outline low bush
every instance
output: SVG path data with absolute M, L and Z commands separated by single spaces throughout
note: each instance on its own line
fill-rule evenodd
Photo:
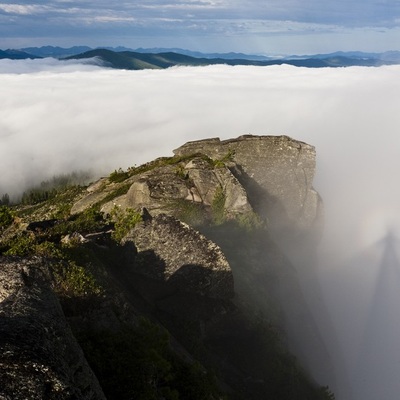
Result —
M 6 228 L 12 224 L 14 217 L 13 213 L 9 207 L 5 205 L 1 205 L 3 206 L 0 206 L 0 231 Z
M 87 268 L 78 265 L 74 261 L 60 262 L 54 265 L 53 272 L 55 280 L 56 291 L 62 296 L 71 297 L 78 297 L 78 298 L 90 296 L 99 296 L 102 292 L 102 288 L 98 283 L 93 274 Z
M 112 235 L 113 239 L 120 242 L 124 236 L 126 236 L 133 227 L 142 220 L 140 213 L 130 208 L 123 210 L 119 207 L 115 206 L 111 212 L 111 217 L 114 222 L 114 231 Z
M 213 221 L 215 225 L 219 225 L 225 222 L 226 218 L 225 211 L 225 206 L 226 196 L 222 186 L 218 186 L 215 192 L 212 202 L 211 207 L 212 209 Z
M 127 179 L 130 175 L 129 176 L 129 172 L 124 171 L 120 168 L 117 170 L 116 170 L 110 174 L 109 178 L 110 182 L 112 182 L 117 183 L 122 182 Z

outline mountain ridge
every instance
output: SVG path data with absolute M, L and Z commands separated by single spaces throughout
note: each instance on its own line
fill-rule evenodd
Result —
M 1 208 L 0 265 L 18 264 L 19 278 L 11 287 L 25 294 L 23 305 L 34 297 L 38 311 L 50 306 L 35 295 L 42 283 L 33 283 L 24 265 L 33 260 L 36 268 L 45 271 L 43 284 L 60 302 L 66 319 L 76 340 L 75 347 L 82 348 L 86 359 L 101 387 L 107 399 L 138 398 L 146 393 L 154 399 L 261 400 L 267 396 L 279 400 L 331 400 L 334 396 L 324 385 L 334 386 L 334 377 L 329 365 L 329 356 L 298 281 L 299 270 L 286 258 L 283 238 L 311 255 L 319 229 L 321 200 L 311 185 L 315 170 L 315 148 L 285 136 L 245 136 L 223 142 L 217 138 L 188 143 L 175 150 L 175 156 L 160 158 L 141 166 L 117 171 L 87 186 L 69 186 L 44 198 L 36 197 L 28 204 Z M 36 399 L 35 394 L 27 395 L 27 387 L 46 388 L 42 372 L 52 377 L 47 390 L 49 399 L 69 398 L 69 373 L 79 367 L 71 361 L 63 372 L 58 369 L 55 352 L 52 361 L 42 358 L 39 373 L 29 377 L 29 383 L 14 393 L 16 399 Z M 29 319 L 29 309 L 22 307 L 31 326 L 26 340 L 44 329 Z M 0 394 L 9 395 L 16 385 L 11 376 L 0 388 Z M 48 335 L 36 334 L 37 345 L 52 346 L 51 330 Z M 90 387 L 90 372 L 79 381 L 89 383 L 86 392 L 92 399 L 103 398 Z M 17 329 L 3 320 L 3 333 L 11 326 Z M 2 335 L 4 346 L 8 346 L 8 335 Z M 27 354 L 16 345 L 14 353 Z M 59 341 L 73 340 L 60 334 Z M 2 301 L 0 309 L 9 303 Z M 14 334 L 13 344 L 19 342 Z
M 345 52 L 341 51 L 325 54 L 281 56 L 277 57 L 239 53 L 204 53 L 177 48 L 154 48 L 150 49 L 140 48 L 135 50 L 124 47 L 109 47 L 91 48 L 87 46 L 77 46 L 66 48 L 51 46 L 43 46 L 39 47 L 29 47 L 18 50 L 0 50 L 0 58 L 21 59 L 50 57 L 62 59 L 89 59 L 95 57 L 101 58 L 109 67 L 127 69 L 162 68 L 179 65 L 191 65 L 195 66 L 220 64 L 237 65 L 250 65 L 263 66 L 287 64 L 295 66 L 315 68 L 322 67 L 369 66 L 391 65 L 400 63 L 400 51 L 389 51 L 381 53 L 368 53 L 356 51 Z

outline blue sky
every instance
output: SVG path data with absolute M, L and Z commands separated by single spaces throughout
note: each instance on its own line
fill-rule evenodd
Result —
M 139 1 L 89 0 L 85 1 L 63 0 L 50 1 L 40 0 L 34 2 L 16 2 L 0 3 L 0 49 L 52 44 L 67 47 L 72 45 L 146 47 L 179 47 L 202 51 L 238 51 L 271 54 L 301 54 L 342 50 L 383 51 L 400 49 L 400 0 L 254 0 L 153 0 Z

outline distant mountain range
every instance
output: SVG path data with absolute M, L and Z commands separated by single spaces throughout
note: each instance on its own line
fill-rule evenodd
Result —
M 42 58 L 39 56 L 37 56 L 33 54 L 30 54 L 21 50 L 8 49 L 6 50 L 0 50 L 0 59 L 29 59 Z
M 132 70 L 143 69 L 156 69 L 187 65 L 194 66 L 199 66 L 220 64 L 235 65 L 249 65 L 262 66 L 286 64 L 295 66 L 319 68 L 324 67 L 373 66 L 400 64 L 400 51 L 390 51 L 382 53 L 346 52 L 338 52 L 326 54 L 302 55 L 294 55 L 278 57 L 269 57 L 261 55 L 255 55 L 240 53 L 204 53 L 176 48 L 169 49 L 163 48 L 156 48 L 148 49 L 140 48 L 135 50 L 123 47 L 109 48 L 99 48 L 93 49 L 87 46 L 76 46 L 68 48 L 49 46 L 32 47 L 17 49 L 0 50 L 0 59 L 30 59 L 50 57 L 66 60 L 75 59 L 100 59 L 107 67 Z

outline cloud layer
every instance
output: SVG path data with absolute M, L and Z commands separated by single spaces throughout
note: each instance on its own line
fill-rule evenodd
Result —
M 0 61 L 0 171 L 0 192 L 18 193 L 28 185 L 67 171 L 91 169 L 101 173 L 140 164 L 156 157 L 172 155 L 172 150 L 187 141 L 211 137 L 230 138 L 249 133 L 254 134 L 288 135 L 316 146 L 318 169 L 314 185 L 324 199 L 326 224 L 322 247 L 321 279 L 332 308 L 339 333 L 344 334 L 343 344 L 352 358 L 347 360 L 349 366 L 354 365 L 356 342 L 365 321 L 360 321 L 351 330 L 346 324 L 354 318 L 352 303 L 365 305 L 370 300 L 382 250 L 370 252 L 389 230 L 400 237 L 400 187 L 397 176 L 400 169 L 399 103 L 400 99 L 399 66 L 374 68 L 308 69 L 288 66 L 254 67 L 213 66 L 201 68 L 173 68 L 166 70 L 125 71 L 104 69 L 95 66 L 44 60 L 27 62 Z M 364 294 L 355 300 L 355 288 Z M 344 294 L 344 281 L 349 286 Z M 344 299 L 351 299 L 349 303 L 343 304 Z
M 380 201 L 384 202 L 386 215 L 397 208 L 396 195 L 398 185 L 392 184 L 397 165 L 397 153 L 400 147 L 397 128 L 400 124 L 400 116 L 397 110 L 400 88 L 397 76 L 400 67 L 329 69 L 308 69 L 285 66 L 261 67 L 241 67 L 215 66 L 200 68 L 174 68 L 163 71 L 127 71 L 103 69 L 92 65 L 61 62 L 49 60 L 15 61 L 4 60 L 0 62 L 0 129 L 1 145 L 0 164 L 1 170 L 14 172 L 1 177 L 0 192 L 17 190 L 25 185 L 22 180 L 39 179 L 62 171 L 90 167 L 104 173 L 119 167 L 125 168 L 134 164 L 140 164 L 156 156 L 171 154 L 172 149 L 189 140 L 218 136 L 222 138 L 234 137 L 245 133 L 262 134 L 286 134 L 316 145 L 319 158 L 319 171 L 316 184 L 319 189 L 328 192 L 328 199 L 335 195 L 338 185 L 343 193 L 336 194 L 339 202 L 358 203 L 354 194 L 360 186 L 371 191 L 362 203 L 365 208 Z
M 369 209 L 380 203 L 386 206 L 373 210 L 373 215 L 381 213 L 389 215 L 397 209 L 397 185 L 393 184 L 400 144 L 397 128 L 400 124 L 400 116 L 397 110 L 400 88 L 397 76 L 400 67 L 329 69 L 306 69 L 287 66 L 259 67 L 214 66 L 202 68 L 174 68 L 163 71 L 127 71 L 103 69 L 95 66 L 72 63 L 61 63 L 50 59 L 28 61 L 0 61 L 0 136 L 2 145 L 0 149 L 0 170 L 14 172 L 1 176 L 0 191 L 16 192 L 28 182 L 68 170 L 92 168 L 102 173 L 144 162 L 154 157 L 171 154 L 172 150 L 188 140 L 217 136 L 227 138 L 247 133 L 260 134 L 286 134 L 316 145 L 319 159 L 319 167 L 316 185 L 320 191 L 327 191 L 327 198 L 354 205 L 360 202 L 356 194 L 360 187 L 369 192 L 358 207 Z M 362 242 L 368 237 L 368 227 L 363 227 Z

